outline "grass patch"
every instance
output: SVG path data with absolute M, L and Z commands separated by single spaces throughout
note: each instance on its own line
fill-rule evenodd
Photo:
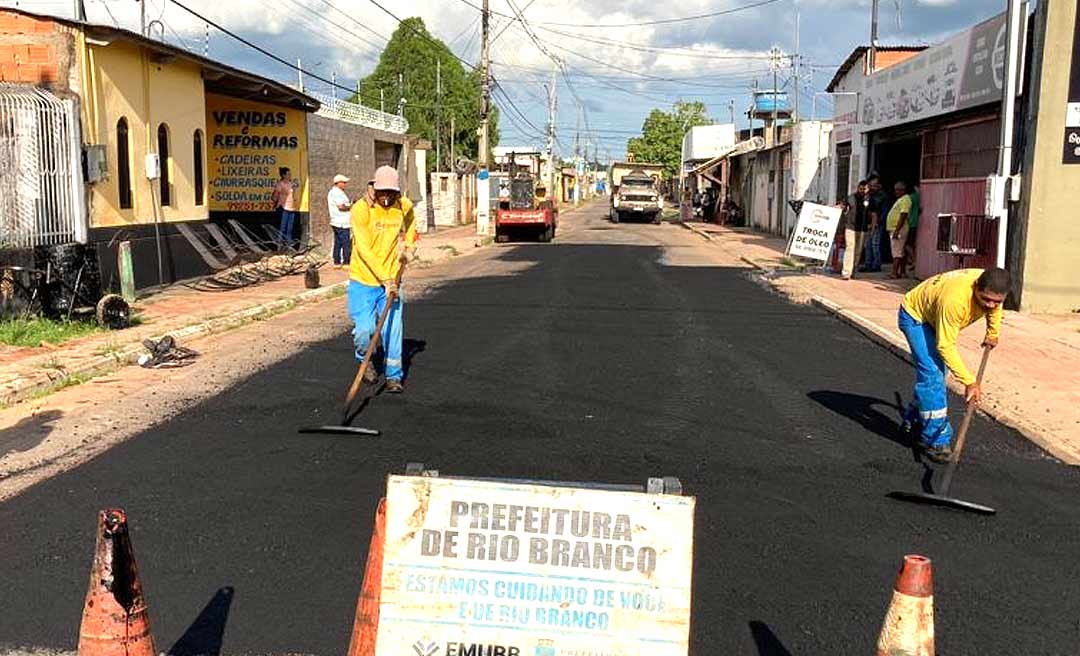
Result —
M 436 247 L 437 249 L 444 250 L 448 251 L 452 257 L 460 256 L 460 252 L 455 246 L 447 244 L 448 245 L 440 245 Z
M 804 265 L 800 262 L 790 257 L 786 256 L 782 258 L 781 263 L 783 265 L 790 268 L 803 268 Z
M 20 347 L 38 347 L 43 341 L 55 345 L 98 332 L 100 329 L 95 323 L 74 321 L 60 321 L 41 318 L 32 318 L 28 319 L 13 319 L 0 321 L 0 343 Z

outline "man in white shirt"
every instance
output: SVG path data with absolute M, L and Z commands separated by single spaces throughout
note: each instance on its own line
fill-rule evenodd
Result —
M 328 193 L 327 198 L 331 226 L 333 231 L 333 265 L 335 269 L 340 269 L 349 265 L 351 250 L 351 216 L 350 212 L 352 204 L 345 192 L 345 188 L 350 179 L 344 175 L 338 174 L 333 178 L 333 184 Z

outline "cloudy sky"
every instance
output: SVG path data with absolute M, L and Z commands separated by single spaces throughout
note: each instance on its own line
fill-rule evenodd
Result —
M 493 72 L 499 88 L 494 97 L 503 112 L 502 143 L 506 145 L 540 145 L 547 117 L 545 83 L 550 78 L 552 55 L 562 60 L 566 74 L 560 78 L 557 126 L 562 149 L 572 149 L 579 122 L 591 130 L 586 139 L 597 147 L 601 158 L 622 156 L 627 138 L 638 131 L 648 110 L 682 99 L 705 101 L 713 118 L 728 122 L 733 104 L 736 122 L 743 128 L 752 86 L 772 87 L 767 51 L 775 45 L 788 54 L 796 52 L 796 15 L 802 66 L 801 98 L 804 116 L 810 112 L 812 100 L 855 46 L 868 42 L 871 0 L 686 0 L 676 3 L 647 0 L 594 0 L 588 3 L 553 0 L 490 0 L 493 16 Z M 289 61 L 302 60 L 304 68 L 349 87 L 373 69 L 381 48 L 398 24 L 380 5 L 397 17 L 422 16 L 429 29 L 465 61 L 478 61 L 480 0 L 376 0 L 224 0 L 180 0 L 184 5 Z M 883 44 L 928 44 L 1005 10 L 1006 0 L 881 0 L 880 39 Z M 293 82 L 297 74 L 212 28 L 209 37 L 209 56 L 276 79 Z M 202 52 L 205 38 L 205 26 L 170 0 L 146 0 L 148 18 L 161 20 L 167 41 Z M 139 4 L 134 0 L 85 0 L 89 21 L 139 29 Z M 72 0 L 1 0 L 31 11 L 70 16 Z M 795 86 L 788 59 L 777 77 L 788 91 Z M 818 96 L 818 113 L 827 115 L 832 107 L 827 97 Z M 329 87 L 309 78 L 307 89 L 329 93 Z M 521 9 L 535 41 L 513 16 Z

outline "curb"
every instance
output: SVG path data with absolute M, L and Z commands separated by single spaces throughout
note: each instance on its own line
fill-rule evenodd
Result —
M 270 316 L 292 309 L 297 306 L 321 301 L 344 292 L 348 282 L 341 282 L 241 310 L 225 316 L 191 324 L 147 338 L 159 340 L 166 336 L 170 336 L 177 340 L 204 337 L 224 332 L 265 316 Z M 106 374 L 135 363 L 138 357 L 145 350 L 141 343 L 130 344 L 109 355 L 101 355 L 85 361 L 70 369 L 63 369 L 61 375 L 44 380 L 35 380 L 5 393 L 0 398 L 0 406 L 8 406 L 28 399 L 39 393 L 46 393 L 52 389 L 65 386 L 66 382 L 74 378 L 90 378 Z
M 316 303 L 345 293 L 348 282 L 342 281 L 287 297 L 278 299 L 240 310 L 224 316 L 188 324 L 147 338 L 157 340 L 169 335 L 177 340 L 202 338 L 225 332 L 262 318 L 276 315 L 302 305 Z M 59 369 L 59 375 L 45 374 L 45 379 L 35 377 L 0 393 L 0 408 L 25 401 L 39 394 L 46 394 L 64 387 L 73 379 L 88 379 L 114 372 L 124 367 L 133 365 L 145 350 L 140 341 L 122 346 L 112 353 L 88 359 L 71 368 Z M 488 244 L 476 243 L 472 249 L 432 260 L 420 260 L 421 268 L 426 269 L 474 252 Z
M 679 221 L 677 224 L 683 227 L 707 241 L 713 241 L 713 237 L 706 232 L 697 228 L 686 222 Z

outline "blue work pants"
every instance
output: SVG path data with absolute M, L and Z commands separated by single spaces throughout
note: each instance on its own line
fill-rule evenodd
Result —
M 383 286 L 369 286 L 354 280 L 349 280 L 347 292 L 347 304 L 349 313 L 354 323 L 353 333 L 356 359 L 361 362 L 374 334 L 378 318 L 386 306 L 387 296 Z M 385 355 L 385 375 L 388 380 L 403 380 L 403 304 L 399 295 L 395 300 L 381 333 L 381 342 Z
M 916 381 L 914 389 L 914 408 L 908 412 L 906 419 L 917 420 L 920 426 L 920 441 L 928 447 L 942 447 L 951 445 L 953 431 L 948 419 L 947 402 L 946 367 L 937 349 L 936 335 L 933 327 L 916 321 L 902 306 L 898 314 L 898 326 L 907 340 L 916 367 Z

